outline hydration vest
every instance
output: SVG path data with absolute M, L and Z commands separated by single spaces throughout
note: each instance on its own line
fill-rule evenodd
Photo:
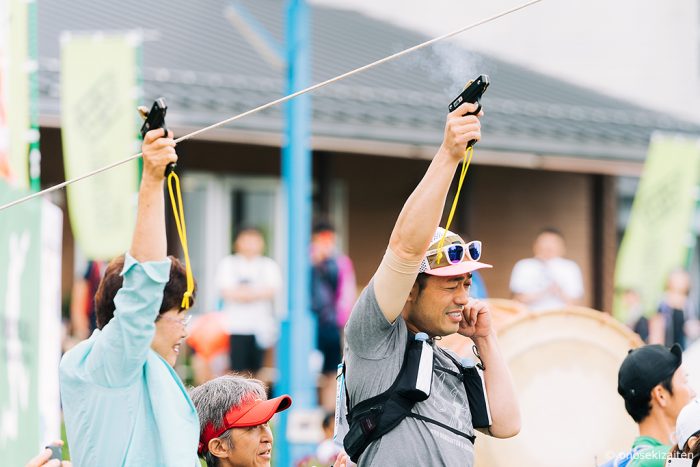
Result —
M 351 410 L 347 388 L 344 386 L 346 407 L 348 408 L 347 419 L 349 430 L 343 440 L 343 444 L 345 451 L 355 463 L 370 444 L 395 428 L 407 417 L 418 419 L 438 426 L 466 439 L 474 445 L 475 436 L 462 432 L 439 421 L 423 416 L 412 411 L 414 405 L 430 397 L 414 390 L 415 381 L 410 381 L 407 377 L 409 366 L 418 365 L 418 361 L 411 361 L 409 354 L 417 355 L 409 351 L 412 345 L 423 345 L 414 339 L 414 335 L 409 331 L 404 359 L 398 374 L 391 386 L 385 392 L 357 403 Z M 475 367 L 465 367 L 444 350 L 435 346 L 456 365 L 457 371 L 437 366 L 433 357 L 433 368 L 452 375 L 463 382 L 472 415 L 472 427 L 477 428 L 485 428 L 491 425 L 490 415 L 481 377 Z M 341 371 L 345 373 L 345 362 Z

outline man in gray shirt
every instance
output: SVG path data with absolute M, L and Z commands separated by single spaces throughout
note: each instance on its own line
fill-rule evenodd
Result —
M 404 466 L 473 466 L 474 449 L 469 437 L 474 435 L 468 400 L 457 366 L 444 350 L 435 348 L 434 339 L 457 332 L 473 340 L 485 368 L 483 373 L 492 422 L 486 433 L 499 438 L 513 437 L 520 431 L 520 415 L 512 380 L 498 346 L 488 305 L 468 297 L 472 271 L 491 266 L 476 261 L 480 255 L 480 244 L 467 244 L 457 235 L 447 231 L 443 248 L 437 249 L 445 231 L 438 226 L 451 182 L 469 141 L 481 139 L 479 116 L 466 114 L 477 110 L 477 105 L 465 103 L 448 115 L 443 142 L 422 180 L 406 202 L 394 227 L 386 253 L 377 271 L 358 301 L 346 326 L 346 382 L 351 409 L 360 402 L 386 391 L 396 379 L 404 359 L 408 333 L 426 332 L 434 349 L 435 361 L 430 398 L 414 405 L 412 412 L 419 417 L 406 417 L 394 429 L 370 444 L 359 459 L 359 465 Z M 425 417 L 439 423 L 427 422 Z

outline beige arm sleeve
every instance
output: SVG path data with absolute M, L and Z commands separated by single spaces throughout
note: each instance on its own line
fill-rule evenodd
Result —
M 377 302 L 384 315 L 389 322 L 393 323 L 400 314 L 405 304 L 417 276 L 421 260 L 408 260 L 401 258 L 394 253 L 391 248 L 387 248 L 385 255 L 374 276 L 374 290 Z

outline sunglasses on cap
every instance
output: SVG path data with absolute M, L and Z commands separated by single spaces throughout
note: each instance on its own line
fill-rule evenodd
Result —
M 433 269 L 450 265 L 457 264 L 463 261 L 466 255 L 468 261 L 477 261 L 481 258 L 482 246 L 481 241 L 476 240 L 465 243 L 456 243 L 443 246 L 441 250 L 438 249 L 428 250 L 425 257 L 428 261 L 430 268 Z M 443 254 L 439 264 L 437 260 L 440 250 Z

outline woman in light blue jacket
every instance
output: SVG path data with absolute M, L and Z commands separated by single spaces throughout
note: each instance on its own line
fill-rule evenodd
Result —
M 97 329 L 88 340 L 82 342 L 65 354 L 60 364 L 60 388 L 69 446 L 74 466 L 200 466 L 196 453 L 199 437 L 199 425 L 197 413 L 179 377 L 173 369 L 182 341 L 186 336 L 186 315 L 181 306 L 186 286 L 185 269 L 177 259 L 167 257 L 163 188 L 164 174 L 166 165 L 177 160 L 173 136 L 158 128 L 146 134 L 143 145 L 143 175 L 139 192 L 137 220 L 130 251 L 110 263 L 96 295 Z

